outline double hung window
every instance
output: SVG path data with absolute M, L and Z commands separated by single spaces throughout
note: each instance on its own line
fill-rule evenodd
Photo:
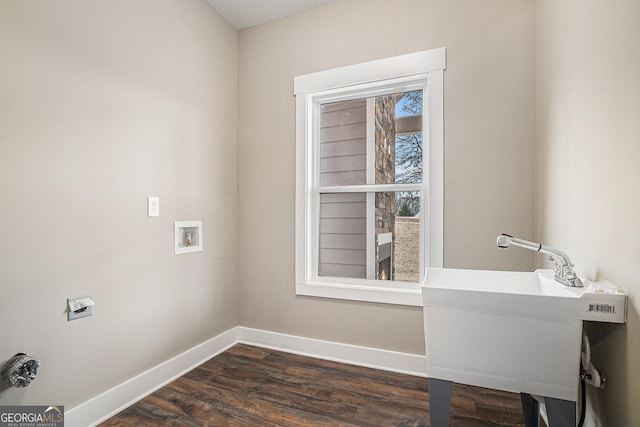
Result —
M 409 305 L 421 305 L 420 288 L 427 266 L 442 266 L 443 114 L 443 71 L 445 67 L 445 50 L 441 48 L 296 77 L 294 81 L 296 107 L 296 294 Z

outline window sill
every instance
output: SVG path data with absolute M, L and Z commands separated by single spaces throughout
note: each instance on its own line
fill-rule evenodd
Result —
M 339 283 L 315 282 L 307 283 L 296 283 L 296 294 L 298 295 L 367 302 L 412 306 L 423 306 L 422 298 L 421 287 L 418 283 L 399 288 L 395 287 L 351 285 Z

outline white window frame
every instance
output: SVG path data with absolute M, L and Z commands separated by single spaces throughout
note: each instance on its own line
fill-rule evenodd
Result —
M 444 86 L 443 77 L 446 66 L 446 48 L 438 48 L 294 77 L 294 94 L 296 98 L 296 191 L 295 214 L 295 294 L 300 295 L 415 306 L 422 306 L 421 289 L 427 267 L 443 267 L 444 201 Z M 426 80 L 426 89 L 423 94 L 423 136 L 426 173 L 421 184 L 402 184 L 403 191 L 421 190 L 422 211 L 427 213 L 426 221 L 421 221 L 421 270 L 419 283 L 317 276 L 317 250 L 318 206 L 316 168 L 318 146 L 315 142 L 314 127 L 319 100 L 335 95 L 347 97 L 352 89 L 362 90 L 393 85 L 412 84 Z M 397 191 L 398 184 L 333 187 L 332 191 L 352 191 L 361 187 L 362 192 L 383 191 Z

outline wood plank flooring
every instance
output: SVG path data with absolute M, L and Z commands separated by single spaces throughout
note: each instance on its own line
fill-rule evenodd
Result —
M 349 426 L 428 426 L 428 379 L 316 359 L 245 345 L 236 345 L 118 414 L 101 425 L 105 427 L 138 426 L 312 426 L 332 425 Z M 455 384 L 452 402 L 452 427 L 524 426 L 519 395 L 493 390 Z

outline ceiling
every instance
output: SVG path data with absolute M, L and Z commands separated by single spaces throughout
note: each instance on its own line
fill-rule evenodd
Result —
M 239 30 L 271 21 L 311 9 L 337 0 L 207 0 L 208 3 L 228 22 L 234 27 Z

